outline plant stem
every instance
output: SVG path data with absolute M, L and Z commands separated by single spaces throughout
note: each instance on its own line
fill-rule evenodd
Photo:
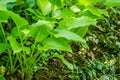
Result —
M 12 72 L 14 72 L 14 68 L 12 59 L 11 52 L 8 48 L 8 53 L 10 61 L 11 71 Z M 1 23 L 0 22 L 0 26 L 2 30 L 3 36 L 6 44 L 7 43 L 8 45 L 7 39 L 5 33 L 5 32 Z

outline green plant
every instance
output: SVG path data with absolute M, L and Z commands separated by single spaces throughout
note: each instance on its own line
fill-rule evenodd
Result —
M 106 10 L 106 9 L 117 4 L 119 4 L 114 1 L 111 2 L 115 4 L 114 5 L 110 5 L 111 1 L 105 1 L 107 8 L 103 9 L 98 8 L 93 5 L 97 2 L 99 1 L 95 0 L 92 1 L 88 0 L 83 0 L 85 1 L 76 0 L 72 2 L 71 0 L 35 0 L 37 1 L 28 0 L 24 1 L 20 0 L 12 0 L 14 1 L 6 0 L 7 1 L 1 0 L 0 3 L 0 34 L 0 48 L 0 55 L 7 53 L 7 59 L 5 58 L 6 56 L 3 56 L 3 61 L 4 59 L 7 63 L 8 64 L 3 63 L 0 65 L 5 65 L 7 69 L 7 74 L 12 74 L 16 72 L 20 72 L 18 73 L 21 74 L 21 79 L 25 80 L 23 79 L 29 80 L 31 77 L 34 71 L 38 70 L 34 68 L 36 67 L 41 68 L 39 67 L 43 67 L 38 64 L 40 62 L 44 62 L 53 57 L 56 57 L 62 60 L 65 65 L 71 70 L 73 70 L 73 64 L 72 64 L 65 59 L 63 55 L 59 54 L 59 52 L 56 52 L 49 56 L 49 55 L 45 53 L 50 50 L 57 50 L 71 52 L 72 54 L 72 50 L 70 44 L 71 41 L 77 42 L 83 46 L 85 48 L 89 49 L 89 48 L 86 43 L 86 42 L 83 38 L 88 30 L 88 26 L 91 25 L 96 25 L 96 21 L 99 17 L 100 18 L 104 19 L 103 15 L 109 18 L 109 16 Z

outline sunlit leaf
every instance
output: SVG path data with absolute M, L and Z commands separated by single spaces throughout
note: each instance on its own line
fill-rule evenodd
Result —
M 22 50 L 26 52 L 26 54 L 30 54 L 30 48 L 28 47 L 24 47 L 26 46 L 22 47 Z
M 80 42 L 84 47 L 88 48 L 88 47 L 85 40 L 76 34 L 72 32 L 64 30 L 54 30 L 54 36 L 58 38 L 62 37 L 69 40 L 76 41 Z
M 46 25 L 42 24 L 44 25 L 37 26 L 34 26 L 30 33 L 31 37 L 35 38 L 36 42 L 40 42 L 44 39 L 49 35 L 50 27 Z
M 45 15 L 46 15 L 50 13 L 51 11 L 51 2 L 50 4 L 49 0 L 37 0 L 37 4 L 38 6 L 41 10 L 44 16 Z
M 11 2 L 15 2 L 17 0 L 1 0 L 2 3 L 6 4 Z
M 92 25 L 90 24 L 95 25 L 96 23 L 96 19 L 92 19 L 92 18 L 85 16 L 81 16 L 83 17 L 75 18 L 72 17 L 66 18 L 59 23 L 59 27 L 57 28 L 61 29 L 65 29 L 69 30 L 73 28 L 75 28 L 87 26 Z
M 0 10 L 3 11 L 7 11 L 7 9 L 6 5 L 1 2 L 0 3 Z
M 48 39 L 44 41 L 43 46 L 44 50 L 54 49 L 59 50 L 67 51 L 72 52 L 72 51 L 68 43 L 65 39 L 60 38 L 56 38 L 52 37 L 50 38 L 48 38 Z

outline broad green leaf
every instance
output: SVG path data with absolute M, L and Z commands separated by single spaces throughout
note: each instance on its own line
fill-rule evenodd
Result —
M 107 7 L 108 8 L 118 6 L 120 6 L 120 0 L 106 0 L 106 3 L 105 3 Z
M 9 44 L 4 43 L 0 43 L 0 55 L 2 53 L 6 50 L 11 47 Z
M 57 38 L 63 37 L 64 38 L 69 40 L 76 41 L 80 42 L 84 47 L 88 48 L 87 43 L 86 45 L 86 41 L 76 34 L 72 32 L 64 30 L 54 30 L 54 34 L 53 35 Z
M 15 2 L 17 0 L 1 0 L 2 3 L 6 4 L 11 2 Z
M 76 5 L 71 6 L 70 8 L 73 12 L 77 13 L 81 11 Z
M 37 4 L 38 6 L 41 10 L 44 16 L 45 15 L 46 15 L 50 13 L 51 11 L 51 2 L 50 4 L 49 0 L 37 0 Z
M 60 19 L 58 18 L 63 18 L 75 16 L 75 14 L 71 9 L 65 8 L 61 10 L 58 10 L 54 11 L 53 16 L 53 18 L 57 18 Z
M 11 32 L 11 35 L 14 37 L 18 37 L 20 35 L 18 33 L 20 33 L 21 39 L 23 40 L 27 38 L 30 32 L 30 30 L 32 27 L 28 25 L 24 26 L 22 26 L 19 30 L 19 32 L 18 31 L 17 27 L 14 27 Z
M 79 27 L 81 28 L 77 28 L 72 31 L 77 34 L 83 38 L 87 32 L 88 31 L 88 27 Z
M 40 42 L 44 40 L 49 34 L 50 29 L 51 30 L 49 26 L 44 24 L 43 25 L 37 26 L 33 26 L 33 30 L 32 28 L 30 33 L 31 37 L 35 38 L 36 42 Z
M 43 25 L 39 28 L 39 32 L 38 32 L 36 37 L 36 41 L 39 42 L 43 41 L 43 39 L 45 39 L 49 34 L 50 29 L 47 25 Z
M 24 47 L 26 46 L 22 47 L 22 50 L 26 52 L 26 54 L 30 54 L 30 48 L 28 47 Z
M 22 50 L 15 38 L 11 36 L 10 36 L 6 39 L 8 39 L 13 50 L 13 54 L 14 53 L 22 52 L 20 51 Z
M 89 0 L 78 0 L 78 3 L 85 6 L 89 6 L 91 4 Z
M 56 30 L 58 29 L 54 30 L 54 36 L 57 38 L 61 37 L 65 38 L 69 40 L 78 41 L 82 43 L 85 43 L 85 40 L 81 38 L 81 37 L 74 33 L 69 31 L 63 30 Z
M 16 25 L 19 27 L 26 25 L 28 25 L 28 21 L 21 17 L 21 16 L 10 11 L 9 13 Z
M 99 17 L 93 14 L 88 10 L 86 10 L 81 12 L 78 14 L 81 18 L 81 16 L 85 16 L 89 17 L 93 19 L 97 19 Z
M 92 25 L 90 24 L 95 25 L 96 23 L 96 19 L 92 19 L 92 18 L 85 16 L 81 16 L 83 17 L 76 18 L 72 18 L 70 17 L 63 20 L 59 23 L 59 29 L 65 29 L 69 30 L 73 28 L 75 28 L 87 26 Z
M 51 27 L 52 29 L 54 25 L 54 20 L 49 21 L 51 20 L 38 20 L 38 22 L 31 25 L 34 27 L 35 26 L 47 25 Z
M 75 14 L 71 9 L 65 8 L 64 8 L 61 13 L 60 16 L 62 18 L 68 17 L 75 16 Z
M 59 29 L 65 29 L 65 30 L 73 27 L 72 24 L 74 23 L 75 19 L 74 17 L 67 17 L 69 18 L 65 18 L 59 22 L 58 30 Z
M 56 53 L 52 56 L 55 57 L 56 57 L 62 60 L 65 65 L 70 69 L 73 70 L 73 65 L 64 58 L 64 56 L 57 53 Z
M 74 22 L 73 22 L 71 27 L 77 28 L 77 27 L 81 26 L 82 27 L 91 25 L 95 25 L 96 23 L 96 19 L 92 19 L 92 18 L 85 16 L 81 16 L 83 17 L 76 18 Z M 71 28 L 70 27 L 70 29 L 71 29 Z
M 31 25 L 24 25 L 26 26 L 22 26 L 20 29 L 20 34 L 22 38 L 22 40 L 27 39 L 29 36 L 30 32 L 32 28 Z
M 106 10 L 97 8 L 90 6 L 89 5 L 88 9 L 92 14 L 98 16 L 98 17 L 102 17 L 102 13 L 103 14 L 108 17 L 109 17 L 108 12 Z
M 77 0 L 80 5 L 82 5 L 87 6 L 85 7 L 92 5 L 90 4 L 94 5 L 95 3 L 101 1 L 99 0 Z
M 5 22 L 9 17 L 9 16 L 8 12 L 4 11 L 0 11 L 0 21 Z
M 28 7 L 32 8 L 35 4 L 35 0 L 26 0 L 26 5 L 27 3 Z
M 60 50 L 72 52 L 72 51 L 67 41 L 67 40 L 60 38 L 56 38 L 52 37 L 47 39 L 46 39 L 43 44 L 43 49 L 47 51 L 47 50 L 51 49 L 55 49 Z
M 60 7 L 63 5 L 63 0 L 49 0 L 52 4 L 57 6 Z
M 18 35 L 18 31 L 17 27 L 14 27 L 11 32 L 11 34 L 13 37 L 17 37 Z
M 1 2 L 0 3 L 0 11 L 7 11 L 7 9 L 6 5 Z

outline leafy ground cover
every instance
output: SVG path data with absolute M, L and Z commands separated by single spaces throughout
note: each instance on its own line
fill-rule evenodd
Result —
M 0 80 L 120 80 L 120 74 L 119 70 L 120 68 L 119 64 L 120 56 L 120 27 L 120 0 L 113 1 L 115 0 L 92 0 L 94 1 L 88 0 L 24 0 L 0 0 Z

